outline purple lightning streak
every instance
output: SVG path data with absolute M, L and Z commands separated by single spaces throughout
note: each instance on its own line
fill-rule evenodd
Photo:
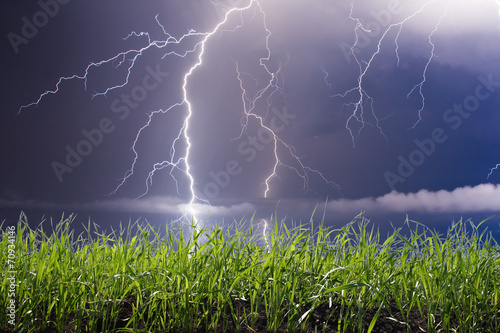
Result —
M 271 101 L 272 96 L 278 93 L 284 96 L 284 91 L 281 74 L 282 70 L 289 62 L 279 66 L 277 70 L 273 72 L 269 69 L 265 63 L 271 58 L 271 51 L 269 47 L 269 38 L 271 34 L 266 25 L 267 36 L 266 41 L 267 56 L 260 59 L 259 65 L 264 68 L 269 78 L 266 85 L 253 96 L 249 96 L 243 79 L 243 75 L 250 77 L 254 84 L 259 82 L 255 78 L 247 73 L 240 71 L 238 62 L 234 61 L 238 80 L 240 85 L 243 110 L 242 127 L 239 137 L 235 139 L 240 139 L 246 131 L 251 118 L 257 121 L 260 127 L 270 134 L 272 141 L 274 162 L 272 166 L 272 170 L 263 183 L 265 188 L 263 194 L 263 198 L 268 198 L 271 190 L 271 182 L 273 178 L 279 178 L 278 173 L 278 167 L 281 166 L 288 168 L 295 172 L 303 181 L 304 186 L 303 191 L 306 193 L 310 191 L 309 184 L 309 174 L 314 174 L 318 176 L 327 184 L 340 190 L 340 186 L 334 182 L 329 180 L 319 171 L 311 168 L 305 165 L 297 154 L 295 148 L 281 139 L 276 131 L 270 126 L 266 125 L 265 120 L 272 106 Z M 281 160 L 280 148 L 298 164 L 298 168 L 284 164 Z M 257 103 L 265 98 L 267 103 L 266 116 L 262 116 L 256 113 Z M 265 220 L 261 221 L 267 226 Z
M 165 168 L 170 168 L 170 174 L 175 181 L 178 193 L 179 191 L 177 180 L 172 173 L 175 169 L 182 170 L 188 179 L 189 183 L 190 200 L 186 207 L 186 215 L 196 222 L 196 203 L 201 202 L 205 204 L 210 205 L 208 201 L 198 197 L 195 192 L 195 181 L 191 171 L 189 160 L 190 152 L 192 144 L 189 134 L 189 127 L 193 112 L 192 106 L 188 96 L 188 85 L 190 77 L 198 67 L 202 66 L 206 43 L 213 35 L 217 33 L 220 29 L 227 21 L 231 13 L 237 11 L 244 11 L 252 7 L 256 2 L 259 7 L 258 1 L 252 0 L 247 7 L 238 8 L 234 8 L 226 12 L 224 19 L 209 33 L 205 33 L 202 41 L 196 44 L 195 48 L 200 47 L 200 51 L 197 58 L 197 62 L 192 66 L 184 76 L 182 89 L 183 93 L 183 101 L 173 105 L 164 111 L 160 110 L 150 114 L 149 122 L 141 128 L 132 147 L 135 155 L 134 161 L 131 168 L 127 172 L 124 178 L 115 190 L 114 193 L 126 182 L 127 178 L 133 175 L 135 164 L 138 158 L 135 146 L 143 129 L 150 125 L 151 119 L 154 114 L 167 112 L 176 107 L 185 106 L 187 110 L 187 114 L 182 127 L 171 148 L 170 155 L 170 160 L 159 163 L 155 163 L 153 169 L 149 174 L 146 181 L 146 190 L 139 198 L 144 196 L 149 192 L 149 187 L 152 183 L 155 172 Z M 176 144 L 182 137 L 187 147 L 185 155 L 176 160 Z M 184 165 L 183 169 L 178 166 L 182 163 Z M 233 31 L 242 25 L 238 25 Z
M 265 129 L 272 137 L 274 161 L 272 171 L 264 181 L 265 189 L 263 193 L 264 198 L 268 198 L 271 187 L 270 183 L 273 178 L 278 177 L 278 168 L 280 165 L 294 171 L 303 181 L 304 186 L 303 191 L 307 193 L 310 191 L 309 185 L 309 173 L 315 174 L 321 178 L 324 182 L 340 191 L 341 187 L 336 183 L 327 179 L 321 172 L 304 165 L 300 157 L 296 155 L 294 147 L 283 141 L 271 127 L 266 125 L 263 117 L 255 113 L 256 105 L 258 101 L 268 94 L 266 116 L 271 108 L 271 99 L 274 94 L 279 93 L 284 95 L 284 88 L 279 83 L 282 69 L 288 64 L 288 59 L 286 64 L 282 65 L 273 73 L 265 63 L 270 60 L 272 54 L 269 45 L 269 39 L 272 34 L 268 28 L 265 19 L 266 15 L 259 3 L 258 7 L 264 17 L 264 27 L 266 31 L 266 46 L 267 56 L 260 58 L 259 62 L 260 66 L 264 69 L 269 77 L 269 79 L 265 87 L 258 91 L 254 97 L 249 97 L 244 85 L 242 77 L 244 73 L 240 72 L 238 63 L 235 60 L 237 76 L 242 94 L 243 115 L 242 128 L 239 138 L 241 138 L 247 128 L 250 118 L 257 120 L 261 128 Z M 292 159 L 296 161 L 300 167 L 300 169 L 287 165 L 281 162 L 278 146 L 282 146 Z M 256 83 L 256 79 L 250 75 L 251 79 Z
M 137 59 L 147 50 L 154 47 L 159 48 L 163 48 L 173 44 L 181 44 L 184 39 L 195 36 L 206 36 L 208 33 L 200 33 L 192 30 L 178 38 L 174 37 L 167 33 L 168 39 L 160 41 L 157 40 L 151 41 L 149 34 L 150 33 L 144 32 L 139 33 L 133 32 L 123 39 L 125 40 L 131 37 L 139 37 L 146 36 L 148 40 L 148 44 L 142 48 L 123 51 L 108 59 L 97 62 L 91 62 L 85 69 L 82 75 L 75 74 L 70 76 L 60 77 L 53 90 L 48 90 L 41 94 L 36 101 L 20 107 L 18 113 L 21 113 L 23 109 L 29 108 L 33 106 L 38 106 L 43 99 L 48 95 L 56 94 L 59 92 L 61 83 L 65 81 L 76 79 L 84 81 L 84 89 L 87 90 L 87 81 L 89 76 L 89 72 L 92 68 L 96 68 L 106 64 L 111 64 L 116 68 L 122 66 L 126 61 L 127 57 L 132 55 L 132 58 L 128 61 L 129 65 L 126 67 L 127 73 L 123 83 L 110 87 L 100 92 L 95 92 L 92 94 L 92 98 L 99 96 L 105 96 L 111 91 L 125 87 L 129 82 L 130 75 Z M 173 54 L 180 57 L 184 57 L 195 51 L 199 44 L 198 42 L 193 49 L 187 51 L 183 54 L 175 52 L 168 52 L 165 56 Z M 158 24 L 163 28 L 156 17 Z M 116 61 L 118 64 L 114 65 Z
M 324 69 L 324 67 L 321 67 L 321 71 L 323 72 L 325 76 L 324 77 L 324 81 L 325 83 L 328 87 L 329 88 L 329 92 L 331 92 L 333 88 L 331 83 L 328 81 L 329 77 L 329 72 Z
M 487 175 L 487 179 L 489 179 L 491 175 L 492 175 L 494 171 L 499 169 L 500 167 L 500 163 L 495 166 L 496 167 L 491 168 L 489 174 Z
M 357 139 L 366 125 L 375 126 L 387 142 L 388 140 L 380 124 L 380 120 L 375 113 L 373 105 L 373 98 L 367 92 L 364 87 L 364 79 L 368 72 L 374 60 L 381 52 L 383 43 L 390 31 L 394 28 L 399 28 L 394 43 L 396 46 L 395 51 L 399 64 L 398 43 L 398 38 L 404 24 L 418 15 L 423 12 L 425 8 L 431 4 L 438 2 L 438 0 L 432 0 L 423 4 L 419 9 L 409 16 L 398 22 L 390 24 L 380 37 L 375 51 L 370 57 L 368 61 L 361 61 L 356 54 L 359 41 L 360 41 L 360 31 L 371 33 L 371 28 L 365 26 L 362 19 L 354 16 L 354 2 L 351 2 L 351 8 L 349 18 L 356 23 L 354 29 L 355 37 L 355 41 L 350 50 L 358 66 L 359 72 L 357 79 L 358 85 L 344 92 L 330 96 L 335 97 L 345 98 L 355 92 L 358 98 L 355 102 L 344 103 L 344 106 L 349 106 L 354 108 L 346 123 L 346 128 L 349 132 L 353 143 L 353 148 Z M 368 112 L 372 115 L 375 120 L 374 124 L 367 122 L 364 117 L 365 111 L 365 107 L 369 108 Z M 354 130 L 350 124 L 354 122 L 360 124 L 358 131 Z M 429 63 L 434 55 L 433 51 Z
M 417 88 L 418 88 L 419 95 L 421 99 L 421 107 L 418 111 L 418 119 L 410 129 L 414 129 L 422 120 L 422 113 L 425 108 L 425 100 L 426 102 L 425 96 L 423 92 L 423 87 L 427 79 L 426 75 L 427 75 L 428 68 L 435 56 L 435 45 L 432 40 L 432 38 L 439 28 L 443 19 L 447 14 L 451 1 L 448 1 L 445 11 L 441 14 L 437 23 L 435 27 L 431 32 L 427 39 L 429 44 L 431 46 L 430 55 L 427 61 L 422 74 L 422 79 L 419 83 L 415 85 L 407 95 L 408 99 Z M 398 65 L 399 63 L 399 56 L 398 58 Z M 399 36 L 400 31 L 397 35 Z
M 146 179 L 146 191 L 137 198 L 145 196 L 148 192 L 156 172 L 166 168 L 170 168 L 170 173 L 176 185 L 177 193 L 180 192 L 177 179 L 173 174 L 173 170 L 179 170 L 184 173 L 188 181 L 190 198 L 189 203 L 184 205 L 186 212 L 185 216 L 189 216 L 196 222 L 196 204 L 210 205 L 207 201 L 195 195 L 195 182 L 189 161 L 192 144 L 189 134 L 190 121 L 194 113 L 189 99 L 188 86 L 190 78 L 197 68 L 203 65 L 203 58 L 205 51 L 205 47 L 211 37 L 220 32 L 234 31 L 242 26 L 243 22 L 231 30 L 221 30 L 233 12 L 243 12 L 250 9 L 254 6 L 263 13 L 265 13 L 257 0 L 251 0 L 246 7 L 235 7 L 226 11 L 222 20 L 209 32 L 199 32 L 191 30 L 177 38 L 168 33 L 156 15 L 155 20 L 167 37 L 165 40 L 152 40 L 148 32 L 131 32 L 124 40 L 134 37 L 147 37 L 147 43 L 144 47 L 121 52 L 108 59 L 90 63 L 85 69 L 82 75 L 75 75 L 60 77 L 53 90 L 48 90 L 41 94 L 36 101 L 21 107 L 19 113 L 28 108 L 39 105 L 47 95 L 56 94 L 60 91 L 60 87 L 63 82 L 76 79 L 84 81 L 84 87 L 87 91 L 87 81 L 91 69 L 99 67 L 105 64 L 110 64 L 115 68 L 126 66 L 127 73 L 122 83 L 92 94 L 92 98 L 99 96 L 105 96 L 111 91 L 125 87 L 129 83 L 129 79 L 137 59 L 147 50 L 151 48 L 161 49 L 171 45 L 181 45 L 185 39 L 202 38 L 192 48 L 182 53 L 171 51 L 165 54 L 162 59 L 168 56 L 186 57 L 187 55 L 198 51 L 197 61 L 184 75 L 182 87 L 182 100 L 165 109 L 153 111 L 149 113 L 147 122 L 139 129 L 131 147 L 134 156 L 131 166 L 115 189 L 109 194 L 115 194 L 127 181 L 134 173 L 137 161 L 140 157 L 136 147 L 142 133 L 152 122 L 154 117 L 160 114 L 164 114 L 178 108 L 185 108 L 186 116 L 177 136 L 173 141 L 170 151 L 170 159 L 154 164 Z M 177 144 L 182 141 L 187 148 L 183 155 L 178 153 Z

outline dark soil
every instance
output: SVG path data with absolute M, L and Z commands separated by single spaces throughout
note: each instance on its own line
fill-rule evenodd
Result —
M 416 307 L 411 310 L 407 320 L 407 324 L 405 324 L 402 316 L 394 302 L 388 306 L 384 306 L 380 309 L 380 313 L 372 332 L 377 333 L 387 333 L 426 332 L 427 313 L 424 308 L 422 315 Z M 310 314 L 304 330 L 300 328 L 294 331 L 301 332 L 315 332 L 315 327 L 317 332 L 339 332 L 339 319 L 341 315 L 341 304 L 321 304 L 314 309 Z M 269 331 L 264 308 L 259 309 L 258 313 L 254 320 L 253 327 L 243 326 L 237 329 L 229 314 L 229 304 L 225 304 L 228 315 L 217 328 L 208 330 L 205 325 L 189 330 L 171 330 L 175 332 L 183 333 L 200 332 L 246 332 L 250 333 L 257 332 L 289 332 L 295 330 L 289 330 L 285 318 L 283 325 L 276 331 Z M 125 327 L 128 319 L 133 315 L 133 310 L 134 298 L 124 300 L 119 304 L 120 308 L 117 319 L 115 329 L 110 329 L 106 332 L 120 331 L 120 329 Z M 377 308 L 366 309 L 362 318 L 363 331 L 367 331 L 368 326 L 379 309 Z M 240 301 L 233 300 L 233 307 L 236 313 L 250 313 L 250 306 L 249 302 L 240 300 Z M 77 332 L 74 326 L 69 324 L 65 329 L 64 333 L 79 333 L 90 332 L 89 330 L 85 330 Z M 44 333 L 57 333 L 56 327 L 53 323 L 49 328 L 37 330 L 37 332 Z M 13 333 L 14 330 L 7 328 L 0 328 L 0 333 Z M 155 332 L 149 330 L 144 326 L 138 328 L 137 332 Z M 451 321 L 452 327 L 457 327 L 458 322 L 452 318 Z M 500 312 L 497 317 L 497 323 L 500 323 Z M 485 328 L 484 332 L 494 332 L 493 329 L 489 330 Z M 439 322 L 441 318 L 437 317 L 434 321 Z M 99 319 L 102 324 L 102 314 Z M 347 309 L 343 309 L 344 316 Z M 159 313 L 155 315 L 166 315 Z M 347 333 L 352 331 L 344 331 Z

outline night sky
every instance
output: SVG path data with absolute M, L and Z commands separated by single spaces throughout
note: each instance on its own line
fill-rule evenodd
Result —
M 255 213 L 255 222 L 273 216 L 306 223 L 317 206 L 315 220 L 341 226 L 361 212 L 381 227 L 402 225 L 406 215 L 433 228 L 445 228 L 462 217 L 477 222 L 489 217 L 488 228 L 500 237 L 500 168 L 494 169 L 500 161 L 500 2 L 493 0 L 468 1 L 464 0 L 364 0 L 344 1 L 322 0 L 192 0 L 186 1 L 164 0 L 51 0 L 29 1 L 6 0 L 0 4 L 2 105 L 0 124 L 0 219 L 14 224 L 22 209 L 35 222 L 74 212 L 83 223 L 90 219 L 104 226 L 141 218 L 157 226 L 186 215 L 210 223 L 248 219 Z

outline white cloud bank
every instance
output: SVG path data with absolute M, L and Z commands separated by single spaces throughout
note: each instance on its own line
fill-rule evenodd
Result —
M 327 211 L 345 213 L 363 210 L 371 212 L 414 212 L 439 213 L 471 212 L 500 211 L 500 185 L 490 184 L 483 184 L 472 187 L 468 186 L 449 191 L 441 190 L 436 192 L 432 192 L 427 190 L 421 190 L 416 193 L 399 193 L 394 191 L 378 198 L 366 198 L 355 200 L 347 200 L 343 199 L 330 201 L 326 204 Z

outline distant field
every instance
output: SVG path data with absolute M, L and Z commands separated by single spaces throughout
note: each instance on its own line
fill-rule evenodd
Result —
M 460 221 L 453 224 L 444 238 L 417 222 L 406 220 L 412 233 L 404 235 L 397 229 L 383 240 L 368 222 L 362 219 L 335 230 L 320 226 L 313 230 L 305 225 L 288 229 L 283 221 L 276 220 L 266 236 L 252 229 L 252 223 L 236 223 L 229 228 L 212 228 L 168 229 L 165 237 L 149 226 L 133 225 L 110 234 L 100 234 L 89 226 L 86 234 L 74 235 L 71 231 L 71 217 L 62 220 L 51 230 L 32 230 L 23 217 L 17 226 L 2 226 L 3 234 L 0 251 L 3 272 L 0 294 L 0 332 L 324 332 L 500 332 L 500 248 L 489 234 L 478 230 L 482 224 Z

